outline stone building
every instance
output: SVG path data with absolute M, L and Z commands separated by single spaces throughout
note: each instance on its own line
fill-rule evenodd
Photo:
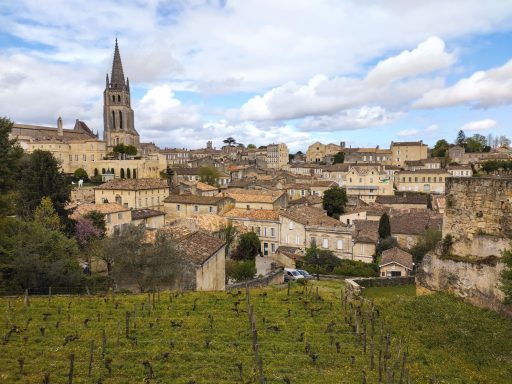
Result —
M 117 39 L 115 43 L 114 55 L 110 80 L 108 74 L 106 77 L 106 86 L 104 92 L 104 113 L 103 117 L 104 121 L 104 141 L 108 147 L 112 147 L 118 144 L 132 145 L 138 147 L 140 143 L 139 139 L 139 135 L 134 126 L 134 112 L 131 106 L 131 100 L 129 78 L 125 79 Z
M 315 142 L 309 146 L 306 155 L 306 161 L 312 163 L 326 162 L 326 157 L 335 155 L 343 150 L 343 146 L 332 143 L 327 144 L 323 144 L 319 142 Z
M 391 211 L 390 218 L 391 234 L 397 241 L 400 247 L 407 249 L 411 249 L 415 245 L 416 245 L 420 237 L 426 233 L 428 229 L 441 231 L 442 227 L 442 218 L 441 216 L 422 209 L 423 210 L 410 210 L 409 212 L 395 211 Z
M 229 197 L 235 200 L 235 208 L 251 209 L 255 209 L 278 210 L 282 208 L 286 208 L 288 203 L 288 195 L 283 191 L 248 190 L 242 189 L 228 189 L 227 191 L 222 193 L 224 196 Z
M 354 229 L 352 253 L 353 253 L 353 260 L 360 261 L 368 263 L 372 263 L 376 251 L 376 247 L 379 237 L 378 232 L 379 222 L 370 220 L 353 220 Z
M 414 266 L 412 256 L 410 253 L 404 251 L 397 247 L 392 248 L 384 251 L 383 250 L 381 260 L 379 265 L 380 271 L 380 275 L 383 277 L 395 277 L 408 276 L 412 271 Z
M 401 171 L 395 174 L 394 182 L 399 191 L 406 191 L 445 194 L 445 182 L 451 175 L 446 169 L 419 169 L 414 171 Z
M 184 195 L 169 194 L 164 200 L 164 210 L 169 218 L 180 218 L 194 216 L 202 214 L 221 214 L 226 208 L 235 206 L 235 200 L 229 197 L 218 196 Z
M 267 168 L 276 169 L 281 169 L 285 167 L 288 163 L 289 157 L 289 151 L 287 146 L 284 142 L 279 144 L 271 144 L 267 145 L 266 152 L 266 164 Z
M 352 165 L 346 177 L 346 190 L 348 196 L 356 196 L 360 199 L 365 202 L 371 203 L 375 202 L 376 197 L 380 195 L 392 195 L 394 194 L 392 177 L 388 175 L 377 165 Z
M 111 202 L 113 203 L 96 204 L 90 203 L 83 203 L 78 205 L 74 208 L 70 218 L 74 220 L 78 220 L 90 213 L 94 211 L 100 212 L 104 217 L 105 221 L 106 233 L 109 236 L 122 230 L 122 228 L 130 224 L 132 220 L 130 209 L 119 204 Z
M 385 164 L 391 164 L 391 150 L 387 149 L 380 149 L 378 145 L 377 147 L 373 148 L 345 148 L 343 152 L 345 153 L 344 163 L 363 164 L 370 164 L 374 163 Z
M 332 251 L 337 257 L 351 259 L 352 257 L 352 229 L 340 221 L 330 217 L 321 209 L 305 206 L 290 208 L 280 213 L 281 230 L 280 235 L 280 245 L 285 246 L 297 247 L 305 249 L 310 246 L 312 242 L 316 243 L 319 248 Z
M 159 210 L 163 209 L 164 200 L 169 194 L 169 189 L 166 181 L 161 179 L 114 179 L 94 188 L 95 194 L 95 200 L 96 204 L 100 204 L 114 202 L 129 208 L 147 208 Z
M 418 160 L 427 159 L 428 155 L 428 146 L 421 141 L 415 142 L 391 142 L 391 164 L 397 166 L 404 167 L 406 161 L 413 161 Z
M 159 229 L 165 226 L 165 212 L 157 210 L 145 208 L 141 208 L 139 209 L 131 209 L 131 220 L 132 224 L 136 226 L 140 225 L 144 225 L 145 228 L 152 229 Z
M 235 208 L 222 215 L 237 225 L 241 225 L 258 234 L 261 244 L 261 252 L 263 256 L 274 256 L 279 245 L 280 233 L 280 227 L 279 212 L 274 210 L 250 209 Z

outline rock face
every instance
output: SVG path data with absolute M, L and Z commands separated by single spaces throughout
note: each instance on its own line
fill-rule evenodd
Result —
M 443 237 L 450 234 L 454 241 L 448 255 L 442 256 L 434 252 L 425 256 L 417 274 L 416 281 L 418 294 L 434 291 L 447 291 L 475 305 L 492 309 L 512 317 L 512 306 L 503 305 L 504 294 L 500 289 L 500 275 L 504 268 L 501 258 L 502 250 L 512 249 L 512 179 L 490 178 L 451 178 L 446 180 L 446 209 L 443 219 Z
M 504 294 L 499 288 L 500 275 L 504 268 L 504 264 L 499 261 L 499 259 L 493 257 L 486 259 L 482 259 L 478 262 L 471 262 L 447 259 L 443 259 L 439 256 L 434 254 L 427 254 L 424 258 L 421 267 L 416 276 L 417 293 L 423 294 L 435 291 L 444 291 L 455 295 L 474 305 L 481 307 L 485 307 L 512 317 L 512 307 L 503 305 Z

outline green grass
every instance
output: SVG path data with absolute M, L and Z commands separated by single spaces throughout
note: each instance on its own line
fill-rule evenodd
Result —
M 416 296 L 416 290 L 415 285 L 409 285 L 398 286 L 386 287 L 372 287 L 364 289 L 364 294 L 366 298 L 372 299 L 383 298 L 387 298 L 399 296 L 407 296 L 412 297 Z
M 245 291 L 231 295 L 225 292 L 211 293 L 191 292 L 177 295 L 169 292 L 161 293 L 154 307 L 148 305 L 148 295 L 117 295 L 113 297 L 53 297 L 50 305 L 45 297 L 31 298 L 29 307 L 25 307 L 22 298 L 0 300 L 4 320 L 0 325 L 0 383 L 41 383 L 45 371 L 50 373 L 50 383 L 68 383 L 69 354 L 75 353 L 74 383 L 96 383 L 100 378 L 103 383 L 142 383 L 147 375 L 143 362 L 148 360 L 154 371 L 153 383 L 241 383 L 237 364 L 243 364 L 243 383 L 257 382 L 251 333 L 246 310 Z M 408 350 L 408 367 L 412 382 L 425 384 L 433 376 L 437 383 L 509 383 L 512 376 L 512 323 L 491 312 L 478 309 L 445 295 L 413 297 L 410 287 L 367 289 L 379 311 L 375 329 L 375 352 L 380 348 L 382 320 L 384 333 L 392 332 L 390 365 L 398 382 L 403 351 Z M 354 312 L 348 303 L 345 307 L 341 304 L 341 281 L 312 282 L 307 294 L 301 286 L 293 286 L 289 297 L 286 288 L 251 289 L 251 302 L 255 312 L 260 354 L 267 383 L 284 383 L 287 377 L 291 383 L 361 383 L 364 368 L 368 383 L 377 383 L 377 370 L 370 370 L 370 322 L 366 320 L 368 336 L 367 353 L 363 352 L 361 337 L 357 338 L 346 321 Z M 105 359 L 111 359 L 112 375 L 108 375 L 102 355 L 102 330 L 106 333 Z M 87 375 L 91 340 L 95 343 L 92 376 Z M 130 311 L 130 339 L 125 338 L 125 315 Z M 315 363 L 305 351 L 307 344 L 318 357 Z M 362 310 L 363 316 L 369 316 L 369 305 L 365 303 Z M 78 336 L 77 340 L 64 343 L 65 336 Z M 18 361 L 24 358 L 24 373 L 20 373 Z M 317 286 L 322 300 L 315 300 Z M 4 339 L 10 329 L 15 329 L 9 338 Z M 117 342 L 118 321 L 120 331 L 119 346 Z M 181 327 L 173 327 L 170 322 L 181 323 Z M 239 314 L 233 311 L 238 301 Z M 340 353 L 336 349 L 336 342 L 340 343 Z

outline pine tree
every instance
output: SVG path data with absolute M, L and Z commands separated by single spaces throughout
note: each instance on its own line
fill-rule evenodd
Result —
M 389 217 L 387 213 L 384 213 L 381 217 L 379 221 L 379 226 L 378 230 L 379 234 L 379 238 L 384 239 L 390 236 L 391 236 L 391 229 Z

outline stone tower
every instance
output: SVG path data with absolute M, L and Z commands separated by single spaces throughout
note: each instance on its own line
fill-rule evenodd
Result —
M 130 87 L 128 78 L 125 80 L 117 39 L 116 37 L 112 70 L 110 80 L 108 74 L 106 77 L 106 87 L 104 93 L 104 140 L 109 148 L 119 144 L 139 146 L 139 135 L 134 126 L 134 112 L 131 107 Z

